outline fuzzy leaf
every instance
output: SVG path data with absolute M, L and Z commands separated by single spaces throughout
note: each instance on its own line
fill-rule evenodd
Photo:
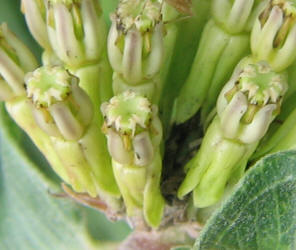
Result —
M 273 250 L 296 249 L 295 235 L 296 229 L 296 151 L 288 151 L 275 154 L 262 159 L 252 168 L 248 172 L 244 178 L 239 183 L 235 192 L 211 218 L 203 230 L 199 239 L 196 243 L 195 248 L 199 250 L 208 249 L 214 250 L 251 249 Z

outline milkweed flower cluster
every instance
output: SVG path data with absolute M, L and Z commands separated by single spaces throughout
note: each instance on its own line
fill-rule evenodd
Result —
M 269 128 L 285 106 L 285 99 L 290 86 L 288 68 L 295 62 L 296 48 L 296 7 L 294 2 L 289 0 L 212 0 L 210 13 L 200 13 L 200 3 L 191 8 L 189 2 L 154 0 L 119 0 L 117 9 L 110 16 L 111 24 L 109 28 L 105 22 L 100 2 L 96 0 L 22 0 L 22 8 L 29 30 L 43 50 L 41 66 L 27 47 L 3 23 L 0 28 L 0 100 L 4 102 L 8 113 L 27 134 L 44 155 L 54 170 L 74 192 L 102 201 L 113 214 L 125 214 L 136 226 L 139 219 L 149 227 L 156 228 L 161 226 L 175 201 L 186 203 L 185 197 L 193 191 L 193 205 L 198 208 L 207 208 L 222 200 L 225 188 L 234 184 L 243 176 L 250 159 L 255 159 L 268 153 L 296 147 L 295 138 L 295 110 L 278 130 L 269 133 Z M 171 108 L 171 124 L 162 121 L 161 98 L 171 91 L 166 82 L 174 64 L 172 60 L 184 19 L 190 24 L 191 18 L 188 13 L 207 16 L 192 64 L 180 91 Z M 188 162 L 183 164 L 185 176 L 181 183 L 177 182 L 173 197 L 167 197 L 164 182 L 175 174 L 176 167 L 168 169 L 165 159 L 170 147 L 170 139 L 164 140 L 163 130 L 176 132 L 165 127 L 183 123 L 190 124 L 190 119 L 198 117 L 205 131 L 198 153 L 189 151 L 187 158 Z M 263 137 L 266 144 L 259 145 Z M 178 153 L 172 157 L 178 159 Z M 176 136 L 172 134 L 165 139 Z M 182 64 L 182 57 L 178 63 Z

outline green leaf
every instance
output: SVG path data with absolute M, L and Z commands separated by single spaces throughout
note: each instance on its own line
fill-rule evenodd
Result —
M 275 154 L 262 159 L 252 168 L 240 182 L 235 192 L 211 218 L 203 230 L 199 239 L 196 243 L 195 249 L 217 250 L 246 249 L 275 250 L 296 249 L 295 235 L 296 229 L 296 151 L 288 151 Z
M 52 171 L 44 159 L 27 137 L 14 123 L 8 116 L 1 104 L 0 121 L 1 129 L 0 146 L 0 202 L 0 249 L 77 249 L 100 248 L 101 243 L 97 240 L 115 240 L 119 241 L 125 238 L 130 231 L 125 223 L 117 223 L 111 224 L 98 212 L 78 205 L 69 199 L 57 198 L 50 194 L 60 192 L 59 185 L 60 181 Z M 106 249 L 105 246 L 100 249 Z

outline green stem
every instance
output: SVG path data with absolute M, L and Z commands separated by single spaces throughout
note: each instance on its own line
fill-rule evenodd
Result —
M 203 140 L 202 146 L 197 154 L 190 161 L 185 167 L 185 171 L 187 171 L 186 176 L 181 185 L 178 191 L 178 198 L 181 199 L 187 194 L 193 190 L 199 183 L 202 177 L 206 171 L 212 159 L 208 156 L 209 148 L 214 147 L 216 143 L 224 139 L 219 132 L 220 128 L 218 118 L 209 127 L 207 130 L 207 133 Z
M 89 128 L 87 132 L 78 142 L 84 155 L 87 161 L 90 165 L 93 173 L 97 182 L 97 184 L 101 190 L 115 197 L 119 197 L 120 195 L 119 191 L 115 182 L 112 169 L 111 162 L 106 145 L 106 141 L 105 137 L 95 123 L 92 123 Z
M 95 108 L 94 110 L 96 119 L 101 121 L 102 119 L 99 108 L 104 99 L 108 100 L 112 97 L 111 93 L 111 77 L 109 65 L 104 61 L 99 62 L 101 63 L 79 68 L 72 73 L 80 79 L 79 86 L 86 91 L 92 101 Z
M 155 160 L 148 166 L 147 171 L 147 176 L 148 176 L 144 192 L 144 216 L 147 222 L 153 227 L 157 227 L 161 221 L 163 213 L 165 202 L 160 190 L 160 184 L 162 168 L 162 161 L 161 156 L 159 151 L 156 153 Z
M 222 88 L 227 81 L 230 77 L 233 70 L 242 57 L 246 56 L 249 51 L 249 35 L 245 34 L 240 35 L 234 35 L 230 37 L 229 41 L 222 54 L 218 61 L 209 89 L 208 93 L 203 105 L 202 110 L 202 118 L 203 125 L 208 115 L 211 110 L 212 110 L 216 103 L 217 98 Z
M 158 151 L 152 163 L 146 166 L 127 165 L 121 164 L 113 160 L 113 167 L 114 173 L 122 195 L 127 209 L 127 216 L 134 217 L 141 216 L 141 209 L 143 209 L 144 217 L 146 221 L 150 226 L 155 227 L 159 226 L 161 221 L 164 207 L 164 200 L 161 194 L 160 189 L 161 170 L 162 166 L 160 152 Z
M 97 182 L 92 173 L 92 169 L 90 165 L 85 158 L 82 149 L 81 151 L 82 146 L 75 141 L 65 141 L 64 139 L 55 137 L 51 137 L 52 143 L 61 161 L 65 167 L 68 171 L 70 176 L 70 182 L 75 192 L 86 192 L 92 197 L 96 197 L 98 193 L 100 196 L 100 190 L 97 190 L 96 186 Z
M 132 165 L 127 165 L 121 164 L 113 160 L 113 168 L 114 174 L 124 201 L 127 211 L 127 215 L 130 217 L 136 216 L 138 211 L 142 208 L 143 200 L 143 193 L 145 188 L 146 178 L 146 172 L 147 174 L 146 168 L 141 167 Z
M 97 185 L 105 192 L 118 198 L 119 192 L 112 171 L 111 159 L 108 154 L 106 138 L 101 131 L 101 128 L 103 124 L 103 118 L 99 108 L 101 104 L 101 100 L 109 99 L 110 97 L 111 81 L 109 65 L 102 61 L 100 64 L 82 68 L 76 71 L 75 74 L 80 80 L 80 87 L 86 91 L 93 103 L 94 109 L 94 115 L 93 120 L 85 135 L 78 142 L 85 157 L 89 163 L 96 178 L 98 183 Z
M 104 49 L 104 55 L 103 53 L 102 59 L 100 63 L 101 70 L 100 75 L 100 82 L 99 84 L 100 88 L 99 92 L 100 96 L 100 99 L 101 103 L 108 101 L 113 96 L 112 85 L 112 74 L 113 72 L 108 60 L 107 55 L 107 48 Z
M 173 104 L 175 99 L 179 94 L 181 88 L 186 79 L 186 78 L 190 71 L 190 67 L 193 61 L 201 36 L 203 28 L 207 21 L 210 8 L 210 1 L 198 0 L 193 2 L 193 16 L 190 17 L 176 23 L 177 35 L 172 54 L 172 57 L 166 77 L 159 104 L 160 114 L 164 129 L 165 139 L 170 133 L 171 125 L 171 120 L 173 109 Z M 165 64 L 162 71 L 166 73 Z
M 220 120 L 217 116 L 208 129 L 201 146 L 200 150 L 194 158 L 184 167 L 188 171 L 185 178 L 178 191 L 178 198 L 183 198 L 185 195 L 194 190 L 193 197 L 195 207 L 201 208 L 211 206 L 220 200 L 224 192 L 224 189 L 228 181 L 237 181 L 237 178 L 241 173 L 246 165 L 247 160 L 257 147 L 257 142 L 249 144 L 242 143 L 237 140 L 231 140 L 224 137 L 220 127 Z
M 174 49 L 176 43 L 178 32 L 177 24 L 171 21 L 177 18 L 178 18 L 179 14 L 176 10 L 167 4 L 165 4 L 163 8 L 164 8 L 163 12 L 164 18 L 164 22 L 168 22 L 165 26 L 165 30 L 166 34 L 164 38 L 164 57 L 162 66 L 159 75 L 160 80 L 158 82 L 157 87 L 157 91 L 155 92 L 154 103 L 159 104 L 164 89 L 165 83 L 169 73 L 169 69 L 172 61 Z
M 197 207 L 207 207 L 212 205 L 219 201 L 223 195 L 226 185 L 233 173 L 238 174 L 236 170 L 240 173 L 246 165 L 246 160 L 254 151 L 256 147 L 257 143 L 250 146 L 246 146 L 240 143 L 235 142 L 230 140 L 224 139 L 217 145 L 213 156 L 211 157 L 212 161 L 208 167 L 207 171 L 204 174 L 200 182 L 194 190 L 193 194 L 194 204 Z
M 210 82 L 215 71 L 216 65 L 219 58 L 222 54 L 229 41 L 229 35 L 227 34 L 216 25 L 212 19 L 207 24 L 204 30 L 198 50 L 196 54 L 195 59 L 192 65 L 190 73 L 183 87 L 177 100 L 177 107 L 175 121 L 178 123 L 182 123 L 194 115 L 198 110 L 206 97 L 207 92 L 209 88 Z

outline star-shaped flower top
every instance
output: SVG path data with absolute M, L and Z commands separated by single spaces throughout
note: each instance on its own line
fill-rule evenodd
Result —
M 288 88 L 286 76 L 284 73 L 277 73 L 273 71 L 270 65 L 263 61 L 257 62 L 247 62 L 246 65 L 243 65 L 239 74 L 232 77 L 222 90 L 217 101 L 217 112 L 221 122 L 221 128 L 226 138 L 239 140 L 245 143 L 252 143 L 262 138 L 266 132 L 270 124 L 280 111 L 282 99 Z
M 31 73 L 27 74 L 25 80 L 27 84 L 27 93 L 28 97 L 32 99 L 33 103 L 38 107 L 42 108 L 42 107 L 46 108 L 50 106 L 55 103 L 64 101 L 71 93 L 71 84 L 78 84 L 78 79 L 67 71 L 60 67 L 45 67 L 38 68 L 38 69 Z
M 140 131 L 143 131 L 144 129 L 148 129 L 152 118 L 152 106 L 148 100 L 148 99 L 142 96 L 138 95 L 134 92 L 130 91 L 126 91 L 119 95 L 112 98 L 109 103 L 104 103 L 101 108 L 103 115 L 104 115 L 107 127 L 113 127 L 117 132 L 121 134 L 133 136 Z
M 158 23 L 162 20 L 161 10 L 162 6 L 162 0 L 131 0 L 133 1 L 127 0 L 121 0 L 116 11 L 112 17 L 114 19 L 115 19 L 118 27 L 124 34 L 130 29 L 134 27 L 138 30 L 144 33 L 152 29 Z

